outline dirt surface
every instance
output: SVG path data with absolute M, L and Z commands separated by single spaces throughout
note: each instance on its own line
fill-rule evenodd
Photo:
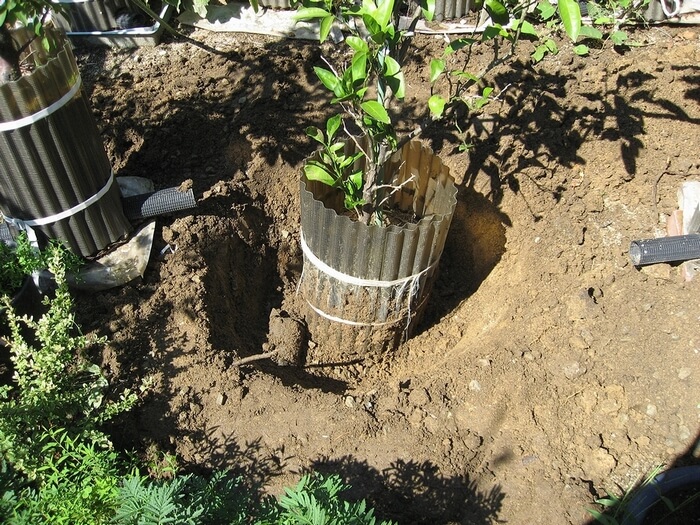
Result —
M 641 48 L 596 50 L 588 60 L 572 56 L 569 45 L 560 41 L 562 52 L 535 66 L 517 60 L 501 67 L 492 78 L 502 93 L 483 118 L 470 124 L 470 153 L 458 151 L 459 139 L 449 130 L 429 130 L 422 138 L 448 163 L 459 186 L 459 201 L 428 310 L 418 334 L 381 361 L 294 366 L 297 346 L 310 345 L 319 353 L 325 343 L 304 332 L 304 299 L 296 294 L 302 261 L 299 243 L 299 174 L 303 159 L 315 149 L 302 130 L 329 115 L 328 97 L 314 77 L 312 67 L 322 64 L 322 49 L 313 42 L 278 40 L 261 36 L 187 31 L 200 45 L 167 36 L 159 46 L 131 51 L 77 48 L 81 71 L 116 175 L 150 177 L 158 187 L 192 186 L 198 208 L 157 218 L 157 235 L 147 271 L 139 282 L 94 295 L 80 294 L 78 319 L 84 330 L 108 336 L 109 342 L 99 357 L 114 388 L 134 387 L 147 378 L 153 387 L 138 407 L 115 426 L 118 444 L 131 448 L 175 452 L 185 468 L 202 471 L 229 466 L 245 473 L 248 481 L 276 494 L 309 469 L 339 473 L 354 487 L 351 496 L 368 498 L 382 517 L 405 523 L 587 523 L 593 499 L 607 489 L 626 488 L 656 465 L 697 461 L 700 377 L 700 278 L 685 283 L 677 265 L 656 265 L 640 270 L 629 263 L 629 241 L 662 235 L 668 215 L 677 208 L 676 192 L 684 180 L 700 180 L 700 31 L 695 27 L 656 27 L 633 33 Z M 420 35 L 407 72 L 411 94 L 427 94 L 428 60 L 444 41 Z M 235 366 L 234 361 L 284 346 L 278 357 Z M 423 110 L 412 96 L 406 116 Z

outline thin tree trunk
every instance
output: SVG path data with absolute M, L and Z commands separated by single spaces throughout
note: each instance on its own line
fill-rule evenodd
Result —
M 0 85 L 17 80 L 20 76 L 19 61 L 20 52 L 15 47 L 10 31 L 6 26 L 2 25 L 0 28 Z

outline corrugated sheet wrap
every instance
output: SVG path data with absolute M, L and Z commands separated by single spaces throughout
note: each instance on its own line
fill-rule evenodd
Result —
M 316 331 L 328 331 L 323 340 L 335 338 L 340 332 L 347 334 L 340 344 L 385 350 L 396 346 L 402 336 L 407 336 L 423 311 L 444 245 L 456 204 L 456 188 L 448 169 L 432 151 L 417 141 L 411 141 L 387 163 L 387 173 L 394 173 L 392 185 L 402 188 L 389 197 L 389 205 L 416 216 L 418 222 L 397 226 L 368 226 L 352 219 L 342 209 L 342 194 L 324 184 L 302 178 L 301 188 L 302 222 L 302 237 L 305 244 L 304 270 L 300 289 L 315 314 Z M 312 337 L 316 336 L 312 325 Z
M 111 167 L 86 97 L 80 85 L 80 75 L 69 43 L 57 32 L 51 31 L 51 38 L 58 44 L 56 55 L 48 59 L 37 40 L 30 46 L 29 53 L 42 64 L 30 74 L 0 87 L 0 126 L 6 129 L 0 132 L 0 152 L 3 164 L 0 174 L 0 209 L 5 216 L 25 221 L 50 217 L 81 205 L 100 192 L 112 180 Z M 132 228 L 122 211 L 121 197 L 117 183 L 111 183 L 104 196 L 85 209 L 55 223 L 34 228 L 49 237 L 65 240 L 76 253 L 86 256 L 96 253 L 129 232 Z M 76 94 L 61 101 L 73 89 Z
M 451 20 L 461 18 L 469 13 L 471 6 L 471 0 L 435 0 L 435 20 L 439 21 L 446 20 Z
M 434 13 L 434 20 L 438 22 L 459 19 L 469 14 L 473 4 L 472 0 L 435 0 Z M 411 2 L 411 9 L 409 9 L 410 14 L 415 10 L 415 6 L 418 5 L 418 2 Z
M 291 4 L 290 0 L 260 0 L 259 5 L 263 7 L 267 7 L 275 9 L 291 9 Z
M 117 15 L 127 12 L 141 14 L 141 11 L 125 0 L 85 0 L 81 1 L 57 0 L 62 7 L 62 12 L 57 13 L 54 18 L 57 26 L 66 31 L 105 31 L 114 29 L 118 26 Z

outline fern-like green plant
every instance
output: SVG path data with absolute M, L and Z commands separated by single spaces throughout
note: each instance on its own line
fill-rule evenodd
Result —
M 154 480 L 141 476 L 136 472 L 125 478 L 119 490 L 118 503 L 113 523 L 117 525 L 156 525 L 168 523 L 187 525 L 235 525 L 249 523 L 248 516 L 252 512 L 250 492 L 243 488 L 240 478 L 232 478 L 224 471 L 218 471 L 209 479 L 191 474 L 179 475 L 167 480 Z
M 388 524 L 392 522 L 378 521 L 374 514 L 374 509 L 368 507 L 364 500 L 357 502 L 350 502 L 342 498 L 342 493 L 349 488 L 338 475 L 325 476 L 317 474 L 303 476 L 296 487 L 286 489 L 285 495 L 281 497 L 277 508 L 272 510 L 271 514 L 258 523 L 262 525 L 363 525 Z
M 108 522 L 116 500 L 122 462 L 115 451 L 95 443 L 90 443 L 88 437 L 81 435 L 71 436 L 67 429 L 51 429 L 40 436 L 39 441 L 42 445 L 43 463 L 38 469 L 39 480 L 27 485 L 19 492 L 14 505 L 8 511 L 4 517 L 3 523 L 10 525 L 49 523 L 54 524 L 85 524 L 95 525 Z

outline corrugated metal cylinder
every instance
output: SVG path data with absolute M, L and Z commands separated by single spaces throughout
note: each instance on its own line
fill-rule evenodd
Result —
M 321 183 L 301 178 L 301 207 L 302 237 L 304 244 L 304 266 L 300 289 L 310 308 L 307 320 L 312 339 L 319 344 L 312 359 L 317 361 L 351 359 L 353 355 L 390 351 L 411 334 L 423 312 L 432 286 L 456 204 L 456 188 L 448 169 L 432 151 L 417 141 L 411 141 L 387 163 L 387 173 L 393 173 L 392 184 L 403 188 L 389 197 L 389 206 L 411 216 L 415 221 L 403 225 L 369 226 L 351 219 L 344 210 L 342 193 Z M 348 142 L 348 152 L 355 146 Z M 367 280 L 379 283 L 367 284 Z
M 444 21 L 449 21 L 459 19 L 469 14 L 472 4 L 472 0 L 435 0 L 434 20 L 439 22 Z M 414 9 L 416 4 L 414 2 L 411 12 Z
M 472 4 L 472 0 L 435 0 L 435 7 L 434 20 L 438 22 L 453 20 L 457 20 L 469 14 Z M 412 7 L 409 11 L 411 12 L 415 11 L 416 3 L 412 3 Z
M 80 85 L 80 74 L 68 41 L 58 32 L 51 31 L 51 36 L 57 43 L 58 52 L 47 58 L 38 40 L 34 41 L 28 51 L 40 65 L 30 74 L 0 87 L 0 125 L 10 129 L 0 130 L 0 155 L 3 159 L 0 174 L 0 210 L 5 216 L 26 221 L 46 218 L 67 211 L 84 203 L 106 188 L 105 194 L 85 209 L 54 223 L 32 228 L 48 237 L 65 241 L 75 253 L 85 256 L 94 254 L 125 235 L 132 229 L 123 212 L 119 187 L 111 176 L 111 167 L 85 94 Z M 70 90 L 76 90 L 74 96 L 69 96 Z
M 291 9 L 291 0 L 259 0 L 259 6 L 282 10 Z
M 63 9 L 53 16 L 57 26 L 66 31 L 107 31 L 118 27 L 117 16 L 126 12 L 139 14 L 142 12 L 126 0 L 85 0 L 79 1 L 57 0 Z

